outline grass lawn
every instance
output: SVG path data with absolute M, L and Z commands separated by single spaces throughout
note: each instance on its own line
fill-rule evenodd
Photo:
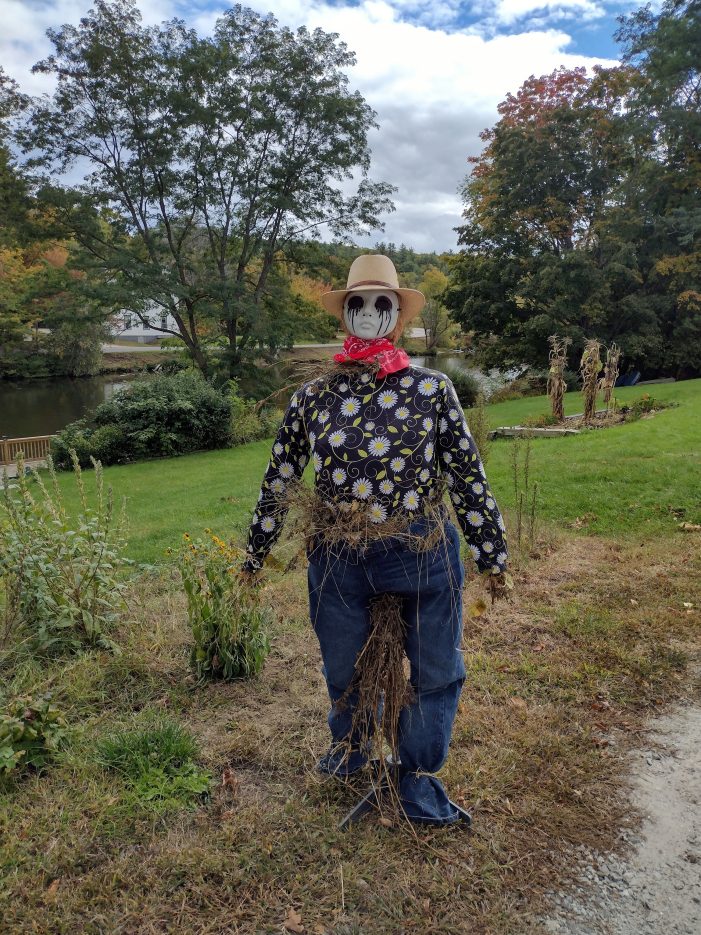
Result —
M 539 516 L 566 527 L 582 517 L 587 533 L 628 538 L 681 537 L 677 525 L 682 520 L 701 522 L 701 380 L 647 387 L 653 396 L 680 404 L 649 419 L 571 437 L 533 439 L 531 451 L 531 476 L 539 485 Z M 127 498 L 130 556 L 139 562 L 158 563 L 166 561 L 165 549 L 178 544 L 183 531 L 197 536 L 206 526 L 225 538 L 232 537 L 243 544 L 271 447 L 271 439 L 236 448 L 108 468 L 104 473 L 117 499 Z M 493 442 L 487 466 L 489 480 L 502 508 L 514 507 L 511 459 L 513 440 L 504 439 Z M 530 397 L 487 407 L 491 426 L 517 424 L 524 418 L 549 411 L 547 397 Z M 77 502 L 72 479 L 68 474 L 60 476 L 69 504 Z M 638 398 L 644 388 L 624 388 L 616 392 L 621 402 Z M 568 393 L 565 402 L 567 414 L 579 412 L 580 394 Z

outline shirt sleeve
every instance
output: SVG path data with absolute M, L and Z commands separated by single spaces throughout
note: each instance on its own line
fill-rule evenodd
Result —
M 437 439 L 437 449 L 442 473 L 446 478 L 459 523 L 473 558 L 479 571 L 497 573 L 504 571 L 508 558 L 504 521 L 488 483 L 480 456 L 467 424 L 463 411 L 452 382 L 446 376 L 443 394 L 443 410 L 439 420 Z
M 279 537 L 288 509 L 286 502 L 286 492 L 288 484 L 291 480 L 300 478 L 309 459 L 310 447 L 303 421 L 299 391 L 293 395 L 276 436 L 267 468 L 264 475 L 258 500 L 250 525 L 244 568 L 251 571 L 261 568 L 266 557 Z

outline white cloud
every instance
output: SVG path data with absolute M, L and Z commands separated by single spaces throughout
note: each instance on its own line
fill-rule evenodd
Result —
M 567 52 L 571 37 L 561 29 L 528 27 L 529 14 L 574 12 L 581 17 L 592 16 L 599 5 L 591 0 L 485 0 L 484 27 L 497 17 L 506 23 L 525 18 L 523 31 L 504 34 L 480 31 L 478 27 L 459 29 L 453 24 L 460 5 L 458 0 L 442 0 L 429 6 L 416 0 L 364 0 L 357 6 L 341 6 L 319 0 L 248 0 L 261 13 L 273 12 L 280 22 L 294 27 L 304 25 L 338 33 L 358 58 L 349 78 L 377 112 L 381 129 L 370 134 L 373 156 L 372 178 L 387 180 L 398 186 L 397 211 L 387 218 L 386 232 L 369 238 L 403 241 L 419 249 L 446 249 L 457 246 L 453 228 L 461 222 L 458 188 L 467 171 L 467 157 L 480 151 L 479 131 L 495 122 L 497 104 L 532 74 L 546 74 L 559 67 L 590 66 L 608 61 Z M 1 56 L 7 72 L 18 80 L 24 90 L 33 94 L 48 88 L 46 78 L 28 73 L 32 64 L 52 51 L 44 32 L 48 26 L 77 21 L 89 7 L 78 0 L 58 0 L 54 3 L 3 0 L 8 11 Z M 140 1 L 149 24 L 178 15 L 204 35 L 211 32 L 216 19 L 229 4 L 214 9 L 178 0 Z
M 602 4 L 587 0 L 497 0 L 495 7 L 495 17 L 501 23 L 509 25 L 532 14 L 538 14 L 539 19 L 545 21 L 552 19 L 578 18 L 588 20 L 599 18 L 605 15 L 606 11 Z

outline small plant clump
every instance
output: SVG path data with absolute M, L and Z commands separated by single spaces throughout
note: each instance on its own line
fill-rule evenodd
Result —
M 195 760 L 199 752 L 195 739 L 177 723 L 165 720 L 139 730 L 117 732 L 100 740 L 97 745 L 97 759 L 101 765 L 120 774 L 141 804 L 159 810 L 169 807 L 182 805 L 191 806 L 199 804 L 210 792 L 211 774 L 197 765 Z
M 21 457 L 17 459 L 18 478 L 11 485 L 5 473 L 2 495 L 4 522 L 0 527 L 0 578 L 5 594 L 3 643 L 9 643 L 11 637 L 20 636 L 26 648 L 36 655 L 67 651 L 76 652 L 88 647 L 101 647 L 118 653 L 118 648 L 106 633 L 118 617 L 118 608 L 125 585 L 118 575 L 127 562 L 124 556 L 123 517 L 115 520 L 111 488 L 105 494 L 101 464 L 94 460 L 94 506 L 89 505 L 77 454 L 72 450 L 74 477 L 81 508 L 75 517 L 70 516 L 65 505 L 51 458 L 48 458 L 49 487 L 38 473 L 32 474 L 40 495 L 35 497 Z
M 64 718 L 55 704 L 51 700 L 52 696 L 50 692 L 42 695 L 17 697 L 12 699 L 6 704 L 4 713 L 0 713 L 0 778 L 23 773 L 30 769 L 39 770 L 52 758 L 65 741 L 67 724 Z
M 199 682 L 211 677 L 228 680 L 252 677 L 259 673 L 269 652 L 269 632 L 272 622 L 272 611 L 261 604 L 260 597 L 256 590 L 241 582 L 236 571 L 242 559 L 242 551 L 206 530 L 210 541 L 192 540 L 188 533 L 184 533 L 180 556 L 180 571 L 187 600 L 189 621 L 194 639 L 190 660 Z
M 528 553 L 533 552 L 536 542 L 538 498 L 538 482 L 532 483 L 531 472 L 531 459 L 532 447 L 530 434 L 524 438 L 517 437 L 512 440 L 511 457 L 511 464 L 516 510 L 516 532 L 515 539 L 519 552 L 523 547 L 524 537 L 527 543 Z
M 623 414 L 625 421 L 636 421 L 649 413 L 668 408 L 673 408 L 676 404 L 655 399 L 647 393 L 645 393 L 625 406 L 620 406 L 618 411 Z
M 541 428 L 560 424 L 560 419 L 551 413 L 542 413 L 541 415 L 524 418 L 521 424 L 528 427 Z

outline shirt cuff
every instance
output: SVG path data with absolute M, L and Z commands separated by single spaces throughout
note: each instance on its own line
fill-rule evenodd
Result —
M 243 570 L 247 572 L 252 572 L 260 570 L 263 566 L 264 558 L 260 558 L 254 555 L 249 554 L 242 565 Z

